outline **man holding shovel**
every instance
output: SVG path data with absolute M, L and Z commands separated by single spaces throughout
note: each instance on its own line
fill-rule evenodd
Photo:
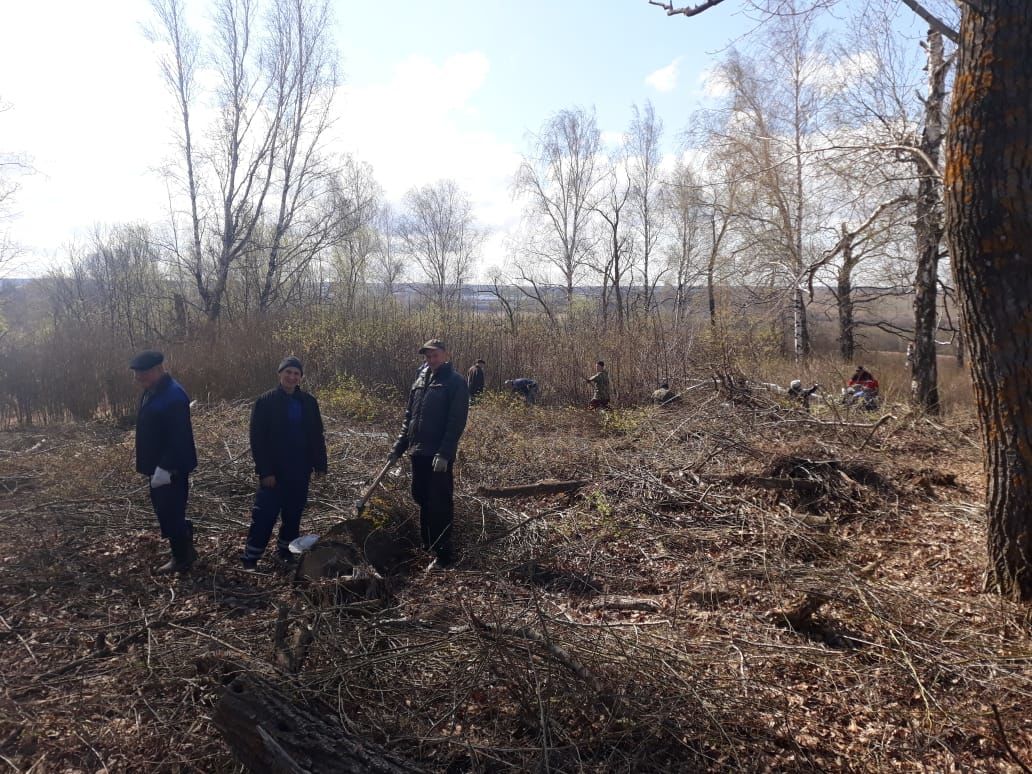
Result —
M 254 502 L 250 529 L 241 559 L 245 571 L 254 572 L 267 546 L 277 519 L 281 520 L 277 543 L 278 556 L 286 563 L 294 560 L 288 545 L 299 536 L 300 519 L 307 502 L 310 478 L 313 473 L 320 478 L 327 470 L 327 453 L 322 419 L 316 398 L 299 387 L 303 377 L 303 365 L 297 357 L 289 356 L 281 362 L 278 369 L 278 386 L 258 398 L 253 408 L 250 425 L 250 443 L 259 485 Z
M 427 568 L 428 572 L 448 569 L 455 561 L 452 538 L 453 504 L 453 466 L 459 441 L 466 425 L 469 407 L 469 393 L 466 380 L 453 369 L 446 346 L 440 339 L 431 339 L 418 350 L 426 359 L 411 388 L 401 431 L 388 460 L 392 464 L 408 450 L 412 463 L 412 496 L 420 508 L 420 528 L 423 548 L 435 552 L 436 558 Z
M 190 414 L 190 400 L 183 388 L 163 369 L 164 356 L 161 352 L 150 350 L 137 354 L 130 363 L 136 382 L 143 389 L 137 414 L 136 435 L 136 471 L 149 477 L 150 497 L 162 534 L 169 542 L 172 556 L 169 562 L 157 569 L 157 573 L 187 572 L 198 558 L 193 543 L 193 525 L 186 517 L 190 473 L 198 466 Z

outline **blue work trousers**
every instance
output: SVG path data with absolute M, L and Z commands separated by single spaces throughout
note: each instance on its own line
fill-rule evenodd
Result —
M 277 549 L 281 556 L 286 556 L 291 542 L 299 536 L 301 514 L 306 506 L 309 487 L 309 477 L 298 480 L 282 480 L 278 479 L 275 486 L 267 488 L 259 486 L 255 496 L 250 529 L 244 551 L 243 559 L 249 561 L 257 561 L 263 554 L 267 546 L 277 519 L 281 521 L 277 542 Z
M 191 532 L 189 523 L 186 519 L 186 511 L 189 489 L 189 475 L 173 474 L 171 483 L 167 485 L 149 489 L 152 505 L 160 526 L 162 536 L 169 539 L 179 538 Z

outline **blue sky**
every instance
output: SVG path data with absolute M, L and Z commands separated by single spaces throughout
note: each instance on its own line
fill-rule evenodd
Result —
M 398 199 L 409 187 L 452 176 L 471 193 L 479 219 L 493 234 L 486 250 L 485 269 L 504 260 L 503 238 L 519 217 L 509 189 L 529 130 L 536 130 L 551 113 L 570 106 L 595 106 L 602 132 L 617 133 L 627 128 L 631 105 L 651 99 L 667 129 L 667 150 L 674 151 L 680 131 L 703 98 L 703 78 L 722 48 L 753 25 L 736 11 L 738 3 L 727 3 L 692 19 L 670 17 L 644 0 L 442 0 L 406 3 L 366 0 L 336 0 L 335 9 L 344 80 L 333 137 L 334 150 L 350 152 L 371 163 L 389 198 Z M 159 170 L 172 151 L 173 107 L 159 79 L 155 51 L 140 30 L 151 14 L 146 0 L 106 0 L 102 3 L 52 0 L 45 3 L 6 3 L 0 14 L 0 97 L 12 107 L 0 116 L 0 150 L 28 154 L 39 172 L 23 179 L 12 235 L 26 246 L 28 261 L 20 273 L 37 274 L 67 255 L 68 245 L 84 243 L 96 225 L 130 221 L 163 222 L 168 208 L 167 185 Z M 206 15 L 208 3 L 187 1 L 194 15 Z
M 700 74 L 712 64 L 713 54 L 752 25 L 729 3 L 692 19 L 669 17 L 643 0 L 487 0 L 437 0 L 423 3 L 351 2 L 338 6 L 340 36 L 346 74 L 356 85 L 377 81 L 386 67 L 419 53 L 439 62 L 456 53 L 479 51 L 485 54 L 491 66 L 483 87 L 470 102 L 476 112 L 468 124 L 520 143 L 526 128 L 536 129 L 547 115 L 571 105 L 596 105 L 602 130 L 623 130 L 629 120 L 630 105 L 650 98 L 671 128 L 683 125 L 697 102 Z M 644 82 L 647 76 L 679 59 L 677 86 L 664 93 Z

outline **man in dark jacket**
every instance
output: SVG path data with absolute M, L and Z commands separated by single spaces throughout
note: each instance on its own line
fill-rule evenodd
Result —
M 467 383 L 471 402 L 476 400 L 485 388 L 485 376 L 484 369 L 485 361 L 479 358 L 474 365 L 467 371 Z
M 455 561 L 452 537 L 453 505 L 453 467 L 459 441 L 466 425 L 469 406 L 469 392 L 465 379 L 453 370 L 445 344 L 439 339 L 427 341 L 419 351 L 426 360 L 411 388 L 401 432 L 389 457 L 393 462 L 408 451 L 412 461 L 412 496 L 420 508 L 421 539 L 424 549 L 434 551 L 436 558 L 426 570 L 434 571 L 448 568 Z
M 185 518 L 189 487 L 189 474 L 198 466 L 190 416 L 190 400 L 183 388 L 164 370 L 162 352 L 144 351 L 133 358 L 129 366 L 134 372 L 136 381 L 143 389 L 137 414 L 136 441 L 136 471 L 149 477 L 151 501 L 161 529 L 161 534 L 169 541 L 172 559 L 156 571 L 160 573 L 186 572 L 198 558 L 193 546 L 193 524 Z
M 293 559 L 288 546 L 299 534 L 301 515 L 306 505 L 311 475 L 322 476 L 327 472 L 327 454 L 322 420 L 317 400 L 299 387 L 303 377 L 303 366 L 298 358 L 291 356 L 281 362 L 278 369 L 278 386 L 258 398 L 252 412 L 250 426 L 250 444 L 259 483 L 252 511 L 252 521 L 242 557 L 243 568 L 253 573 L 269 542 L 277 517 L 281 520 L 276 550 L 281 560 L 288 562 Z

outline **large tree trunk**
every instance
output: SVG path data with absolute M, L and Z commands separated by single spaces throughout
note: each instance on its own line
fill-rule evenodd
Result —
M 922 173 L 918 190 L 915 226 L 918 258 L 915 285 L 914 313 L 915 317 L 914 349 L 912 358 L 913 400 L 922 409 L 935 414 L 939 413 L 939 399 L 937 383 L 937 361 L 935 337 L 937 318 L 937 289 L 939 254 L 943 231 L 942 218 L 941 189 L 937 168 L 928 169 L 928 165 L 938 166 L 943 133 L 942 116 L 947 65 L 944 61 L 942 34 L 930 29 L 927 40 L 929 81 L 928 93 L 925 103 L 925 118 L 920 147 L 924 158 L 917 161 Z
M 797 287 L 793 294 L 792 308 L 793 312 L 793 351 L 797 359 L 809 357 L 811 353 L 811 347 L 806 306 L 803 289 Z
M 853 360 L 855 352 L 855 337 L 854 308 L 852 294 L 852 272 L 856 264 L 853 254 L 851 238 L 843 247 L 843 260 L 838 270 L 836 292 L 839 322 L 839 334 L 840 354 L 844 362 L 849 362 Z M 847 235 L 843 224 L 843 236 Z
M 394 756 L 375 743 L 353 737 L 337 725 L 327 721 L 324 716 L 293 703 L 271 684 L 253 675 L 241 674 L 234 678 L 224 689 L 215 711 L 214 723 L 238 759 L 248 770 L 265 774 L 300 774 L 304 772 L 335 774 L 370 772 L 378 774 L 412 774 L 425 770 Z
M 1025 0 L 980 0 L 981 13 L 964 6 L 957 76 L 953 96 L 945 178 L 947 231 L 960 298 L 984 448 L 987 484 L 988 586 L 1005 594 L 1032 600 L 1032 375 L 1032 189 L 1032 111 L 1032 4 Z
M 709 316 L 709 320 L 711 327 L 715 327 L 717 322 L 716 317 L 715 278 L 716 251 L 714 250 L 710 255 L 709 261 L 707 267 L 707 299 Z

